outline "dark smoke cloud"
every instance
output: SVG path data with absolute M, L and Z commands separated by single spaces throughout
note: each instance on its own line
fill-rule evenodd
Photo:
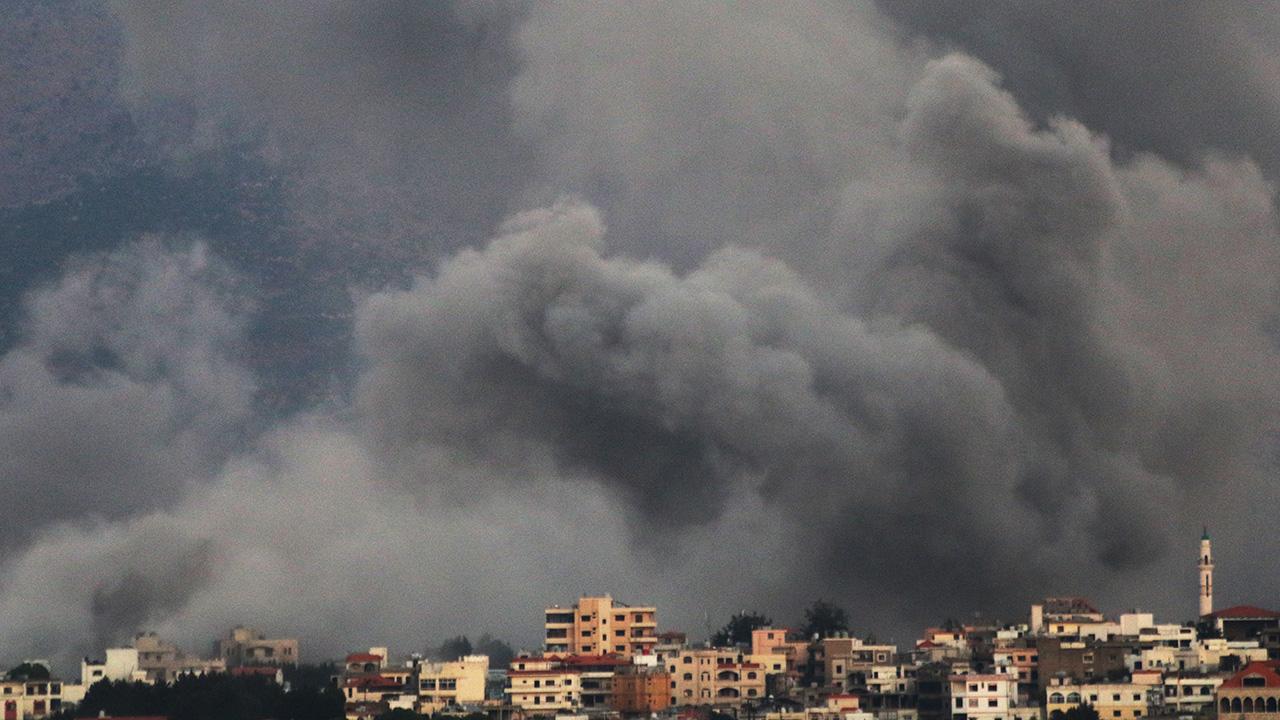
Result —
M 180 174 L 197 154 L 251 150 L 275 174 L 287 210 L 254 256 L 264 265 L 305 254 L 306 287 L 353 285 L 356 367 L 318 407 L 287 420 L 254 413 L 263 347 L 242 338 L 259 319 L 249 286 L 231 279 L 200 249 L 176 251 L 151 243 L 73 264 L 58 283 L 28 297 L 26 333 L 0 361 L 3 491 L 27 511 L 0 572 L 0 646 L 6 654 L 70 658 L 137 629 L 156 628 L 195 649 L 237 622 L 300 633 L 319 656 L 379 642 L 414 651 L 461 631 L 537 642 L 539 607 L 593 591 L 659 603 L 665 624 L 699 633 L 703 617 L 754 606 L 786 621 L 816 595 L 851 603 L 858 625 L 902 638 L 923 623 L 979 609 L 1010 616 L 1043 593 L 1091 593 L 1109 609 L 1141 605 L 1177 620 L 1191 612 L 1195 581 L 1186 557 L 1202 520 L 1214 527 L 1225 598 L 1264 604 L 1278 581 L 1248 559 L 1280 553 L 1279 539 L 1258 533 L 1275 503 L 1279 246 L 1273 187 L 1277 126 L 1273 20 L 1237 6 L 892 4 L 494 5 L 350 4 L 111 5 L 120 34 L 120 104 L 145 131 L 135 139 Z
M 944 44 L 963 49 L 1004 73 L 1010 90 L 1039 118 L 1065 112 L 1110 137 L 1127 152 L 1152 151 L 1193 166 L 1215 151 L 1253 157 L 1273 174 L 1280 168 L 1275 140 L 1280 130 L 1280 19 L 1268 3 L 1205 2 L 1170 6 L 1151 2 L 972 2 L 968 0 L 916 1 L 877 3 L 881 9 L 904 26 Z

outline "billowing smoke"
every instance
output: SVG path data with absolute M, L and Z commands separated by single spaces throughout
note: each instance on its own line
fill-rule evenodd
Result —
M 991 26 L 984 6 L 947 4 L 941 25 L 911 5 L 607 5 L 450 6 L 378 3 L 200 9 L 113 5 L 122 42 L 119 104 L 146 132 L 134 137 L 178 174 L 199 154 L 251 152 L 276 174 L 288 209 L 249 267 L 235 267 L 244 238 L 204 224 L 205 243 L 146 240 L 70 260 L 57 279 L 26 294 L 17 338 L 0 359 L 0 484 L 19 521 L 8 526 L 0 581 L 4 657 L 72 657 L 150 627 L 198 648 L 236 622 L 297 634 L 320 656 L 378 642 L 411 651 L 460 632 L 493 632 L 528 646 L 537 642 L 540 606 L 596 591 L 659 604 L 663 624 L 700 634 L 703 616 L 754 606 L 786 621 L 818 595 L 846 602 L 858 626 L 902 639 L 925 622 L 982 609 L 1009 618 L 1044 593 L 1090 593 L 1109 608 L 1143 606 L 1180 621 L 1193 609 L 1188 549 L 1203 521 L 1214 527 L 1226 598 L 1265 604 L 1280 586 L 1246 559 L 1280 552 L 1280 539 L 1257 531 L 1276 502 L 1280 245 L 1273 188 L 1276 111 L 1271 24 L 1178 9 L 1208 54 L 1155 64 L 1115 20 L 1114 11 L 1017 6 Z M 351 293 L 351 367 L 339 370 L 291 417 L 263 410 L 263 377 L 309 372 L 307 342 L 286 353 L 264 328 L 305 327 L 317 290 Z M 306 281 L 268 296 L 244 277 L 270 277 L 276 259 L 308 252 Z M 1216 100 L 1181 102 L 1211 84 Z M 1045 24 L 1063 41 L 1038 45 Z

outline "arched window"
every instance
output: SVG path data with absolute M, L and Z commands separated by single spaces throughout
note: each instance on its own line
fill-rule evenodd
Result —
M 1245 697 L 1243 703 L 1242 712 L 1247 713 L 1252 713 L 1254 710 L 1254 703 L 1253 698 Z
M 1223 698 L 1220 703 L 1220 713 L 1226 713 L 1230 712 L 1230 702 L 1227 698 Z
M 1064 702 L 1064 696 L 1060 693 L 1054 693 L 1050 695 L 1049 701 L 1052 703 L 1059 704 Z
M 1242 706 L 1240 698 L 1236 697 L 1231 700 L 1231 712 L 1242 712 Z
M 1271 713 L 1279 712 L 1277 698 L 1273 696 L 1274 697 L 1267 698 L 1266 703 L 1266 712 Z
M 757 679 L 757 673 L 753 671 L 747 673 L 747 678 L 752 680 Z
M 1075 692 L 1072 692 L 1067 695 L 1066 701 L 1069 703 L 1078 703 L 1081 701 L 1081 697 L 1079 693 Z
M 688 681 L 692 681 L 693 677 L 692 673 L 687 672 L 683 674 L 683 680 Z

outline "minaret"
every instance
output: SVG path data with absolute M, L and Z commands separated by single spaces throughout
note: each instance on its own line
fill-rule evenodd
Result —
M 1201 617 L 1209 615 L 1213 612 L 1213 568 L 1210 537 L 1205 527 L 1200 544 L 1199 571 L 1199 613 Z

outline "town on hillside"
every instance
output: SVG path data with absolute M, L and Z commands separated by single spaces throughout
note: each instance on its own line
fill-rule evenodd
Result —
M 1212 543 L 1206 530 L 1198 549 L 1198 620 L 1184 624 L 1160 622 L 1149 612 L 1128 612 L 1109 618 L 1084 597 L 1052 597 L 1031 605 L 1024 622 L 1010 624 L 945 622 L 906 647 L 850 635 L 845 611 L 821 600 L 806 611 L 804 628 L 779 627 L 761 614 L 741 612 L 705 642 L 691 643 L 682 632 L 659 631 L 657 606 L 622 603 L 608 595 L 583 597 L 570 605 L 546 608 L 542 617 L 544 644 L 538 652 L 516 654 L 489 638 L 475 646 L 459 637 L 428 658 L 416 653 L 399 659 L 385 645 L 363 648 L 334 663 L 303 665 L 297 638 L 273 638 L 253 628 L 237 627 L 214 643 L 210 658 L 191 656 L 152 633 L 138 634 L 128 647 L 106 648 L 101 657 L 83 659 L 78 680 L 52 678 L 48 663 L 31 659 L 10 670 L 0 685 L 3 720 L 117 717 L 330 720 L 408 720 L 425 716 L 474 720 L 607 720 L 629 718 L 695 720 L 1141 720 L 1146 718 L 1280 720 L 1280 612 L 1248 605 L 1214 609 Z

